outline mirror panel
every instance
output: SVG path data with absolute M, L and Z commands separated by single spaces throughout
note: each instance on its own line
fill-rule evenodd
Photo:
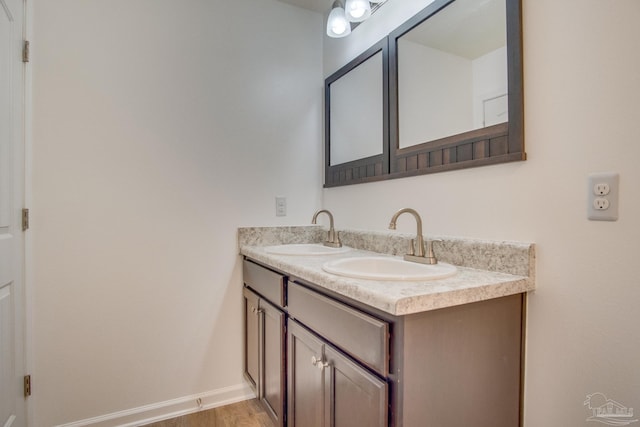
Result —
M 525 160 L 523 129 L 522 49 L 521 0 L 434 0 L 431 4 L 395 30 L 389 35 L 390 111 L 390 178 L 437 172 L 514 161 Z
M 382 52 L 378 52 L 330 84 L 330 118 L 331 122 L 330 135 L 331 150 L 330 155 L 330 166 L 336 165 L 376 155 L 382 154 L 384 141 L 383 134 L 383 71 Z
M 505 0 L 456 0 L 397 39 L 399 149 L 465 132 L 471 130 L 507 121 L 508 115 L 506 109 L 507 79 L 506 27 Z
M 382 179 L 389 174 L 389 120 L 388 39 L 384 38 L 325 80 L 325 187 L 365 182 Z

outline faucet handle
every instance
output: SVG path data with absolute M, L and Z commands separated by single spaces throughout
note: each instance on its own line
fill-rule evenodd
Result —
M 408 247 L 408 250 L 407 255 L 411 255 L 411 256 L 415 255 L 415 241 L 414 239 L 410 239 Z
M 434 253 L 433 248 L 433 242 L 442 242 L 442 240 L 440 239 L 433 239 L 431 240 L 427 240 L 426 245 L 427 249 L 427 253 L 425 257 L 429 260 L 429 264 L 437 264 L 438 261 Z
M 338 248 L 342 247 L 342 244 L 339 237 L 340 233 L 339 230 L 337 233 L 333 228 L 328 232 L 327 239 L 323 244 L 329 247 Z

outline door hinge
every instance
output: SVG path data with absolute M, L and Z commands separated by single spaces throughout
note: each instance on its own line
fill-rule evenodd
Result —
M 24 375 L 24 397 L 28 397 L 31 396 L 31 379 L 30 375 L 26 375 L 25 377 Z
M 25 231 L 29 229 L 29 209 L 25 208 L 23 208 L 22 211 L 22 231 Z
M 22 59 L 23 63 L 28 63 L 30 60 L 30 42 L 27 40 L 25 40 L 23 44 L 23 46 Z

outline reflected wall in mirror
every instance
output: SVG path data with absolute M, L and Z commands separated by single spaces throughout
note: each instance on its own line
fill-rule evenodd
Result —
M 378 52 L 330 84 L 330 118 L 331 122 L 330 135 L 331 148 L 329 165 L 336 165 L 383 153 L 383 79 L 382 52 Z
M 386 37 L 325 80 L 325 186 L 343 185 L 381 178 L 389 173 L 388 91 L 388 41 Z
M 397 39 L 399 149 L 507 121 L 508 115 L 506 108 L 507 85 L 506 20 L 505 0 L 457 0 Z
M 434 0 L 431 4 L 390 34 L 390 171 L 393 178 L 525 159 L 523 134 L 521 0 Z

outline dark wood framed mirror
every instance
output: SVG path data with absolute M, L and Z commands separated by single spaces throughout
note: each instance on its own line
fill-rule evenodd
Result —
M 325 187 L 359 183 L 382 179 L 389 174 L 389 109 L 388 40 L 386 37 L 364 52 L 325 80 Z
M 522 36 L 521 0 L 436 0 L 389 35 L 390 115 L 390 178 L 430 173 L 507 162 L 525 160 L 523 117 Z
M 524 139 L 524 125 L 521 0 L 436 0 L 387 36 L 325 80 L 325 188 L 502 163 L 525 160 Z M 377 71 L 363 79 L 371 70 Z

